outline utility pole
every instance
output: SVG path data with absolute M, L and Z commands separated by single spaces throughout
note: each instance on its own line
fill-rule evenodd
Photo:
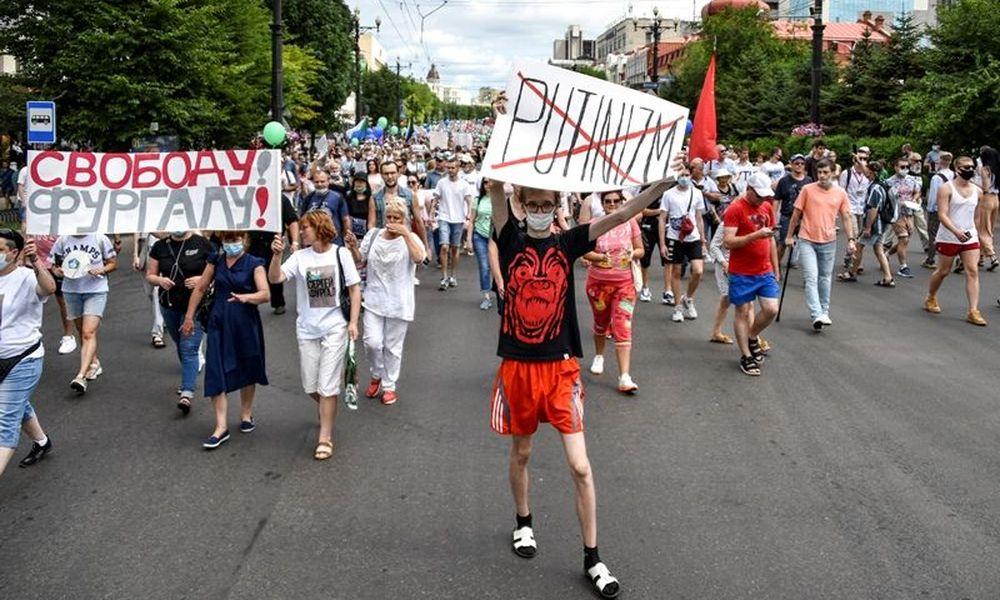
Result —
M 398 55 L 396 58 L 396 78 L 395 111 L 395 119 L 394 124 L 398 125 L 401 120 L 401 109 L 402 105 L 401 92 L 401 80 L 400 73 L 401 65 Z M 404 66 L 409 70 L 412 66 L 411 62 Z
M 657 84 L 659 80 L 658 69 L 659 48 L 658 48 L 662 32 L 670 27 L 662 26 L 658 7 L 654 7 L 652 12 L 653 16 L 652 24 L 641 28 L 651 31 L 653 38 L 653 67 L 651 77 L 652 83 Z M 638 31 L 639 27 L 637 22 L 633 21 L 634 30 Z M 677 29 L 676 20 L 673 29 Z
M 272 37 L 272 71 L 271 94 L 271 120 L 284 124 L 283 77 L 283 65 L 282 50 L 283 46 L 282 15 L 282 0 L 272 0 L 273 20 L 271 25 Z
M 825 27 L 822 17 L 823 7 L 823 0 L 816 0 L 812 9 L 814 20 L 811 28 L 813 33 L 812 42 L 812 78 L 810 119 L 812 123 L 820 124 L 820 90 L 822 82 L 823 34 Z
M 360 22 L 360 9 L 356 7 L 353 14 L 354 18 L 354 38 L 355 70 L 355 117 L 356 121 L 360 121 L 362 113 L 361 61 L 360 36 L 362 31 L 368 31 L 373 30 L 378 32 L 381 24 L 380 18 L 376 17 L 374 26 L 362 26 Z

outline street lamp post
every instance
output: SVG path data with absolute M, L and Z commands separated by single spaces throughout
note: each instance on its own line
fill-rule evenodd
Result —
M 659 80 L 658 72 L 659 44 L 662 32 L 669 27 L 664 27 L 661 23 L 658 7 L 654 7 L 652 12 L 653 16 L 652 24 L 643 27 L 651 32 L 653 37 L 653 67 L 651 76 L 650 76 L 652 83 L 657 84 Z M 638 30 L 639 26 L 637 22 L 633 22 L 634 30 Z M 672 29 L 677 29 L 676 22 Z
M 283 95 L 283 66 L 282 49 L 283 45 L 282 16 L 282 0 L 273 0 L 272 4 L 273 12 L 273 21 L 271 25 L 272 35 L 272 71 L 271 94 L 271 120 L 284 123 L 283 112 L 284 108 Z
M 401 120 L 401 82 L 400 73 L 401 65 L 398 55 L 396 58 L 396 75 L 395 116 L 395 120 L 394 124 L 398 125 Z M 412 62 L 404 66 L 408 69 L 412 66 Z
M 820 91 L 822 80 L 822 68 L 823 34 L 825 27 L 822 20 L 823 0 L 816 0 L 813 9 L 814 22 L 811 28 L 813 32 L 812 43 L 812 78 L 810 119 L 812 123 L 820 124 Z
M 360 22 L 360 9 L 355 8 L 353 15 L 354 17 L 354 33 L 355 73 L 355 114 L 356 120 L 360 120 L 362 108 L 361 69 L 360 62 L 360 36 L 362 31 L 374 30 L 378 33 L 381 23 L 380 18 L 376 17 L 374 26 L 362 26 Z

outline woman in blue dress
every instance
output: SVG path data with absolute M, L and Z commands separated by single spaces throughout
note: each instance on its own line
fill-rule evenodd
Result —
M 207 345 L 204 386 L 206 395 L 215 405 L 216 424 L 212 435 L 203 442 L 203 449 L 212 450 L 229 440 L 227 420 L 227 393 L 240 390 L 241 410 L 240 432 L 250 434 L 255 428 L 252 410 L 256 384 L 267 385 L 263 329 L 257 306 L 269 302 L 269 289 L 263 260 L 246 253 L 247 237 L 244 232 L 227 231 L 220 233 L 223 251 L 210 258 L 200 282 L 192 293 L 182 331 L 187 336 L 193 331 L 195 314 L 210 285 L 214 283 L 214 299 L 208 309 L 206 332 Z

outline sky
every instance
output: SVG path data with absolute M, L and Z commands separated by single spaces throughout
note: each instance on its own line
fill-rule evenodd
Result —
M 386 51 L 388 61 L 394 63 L 397 56 L 402 64 L 401 71 L 421 80 L 426 76 L 431 62 L 437 65 L 443 84 L 461 87 L 473 94 L 484 86 L 503 87 L 513 61 L 525 58 L 544 60 L 551 58 L 553 40 L 563 37 L 568 25 L 580 25 L 586 39 L 594 39 L 611 24 L 630 13 L 636 17 L 651 16 L 653 7 L 659 7 L 661 16 L 689 19 L 710 0 L 662 0 L 658 2 L 640 0 L 628 1 L 612 0 L 449 0 L 436 12 L 429 14 L 442 4 L 442 0 L 348 0 L 348 6 L 360 8 L 362 25 L 373 25 L 376 17 L 381 19 L 381 29 L 376 36 Z M 421 45 L 421 24 L 423 20 L 423 32 Z

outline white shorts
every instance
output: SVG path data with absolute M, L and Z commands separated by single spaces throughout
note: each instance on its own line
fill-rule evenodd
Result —
M 331 332 L 322 338 L 314 339 L 298 339 L 303 390 L 308 394 L 316 393 L 324 397 L 336 396 L 340 394 L 344 371 L 348 338 L 346 323 L 342 323 Z

